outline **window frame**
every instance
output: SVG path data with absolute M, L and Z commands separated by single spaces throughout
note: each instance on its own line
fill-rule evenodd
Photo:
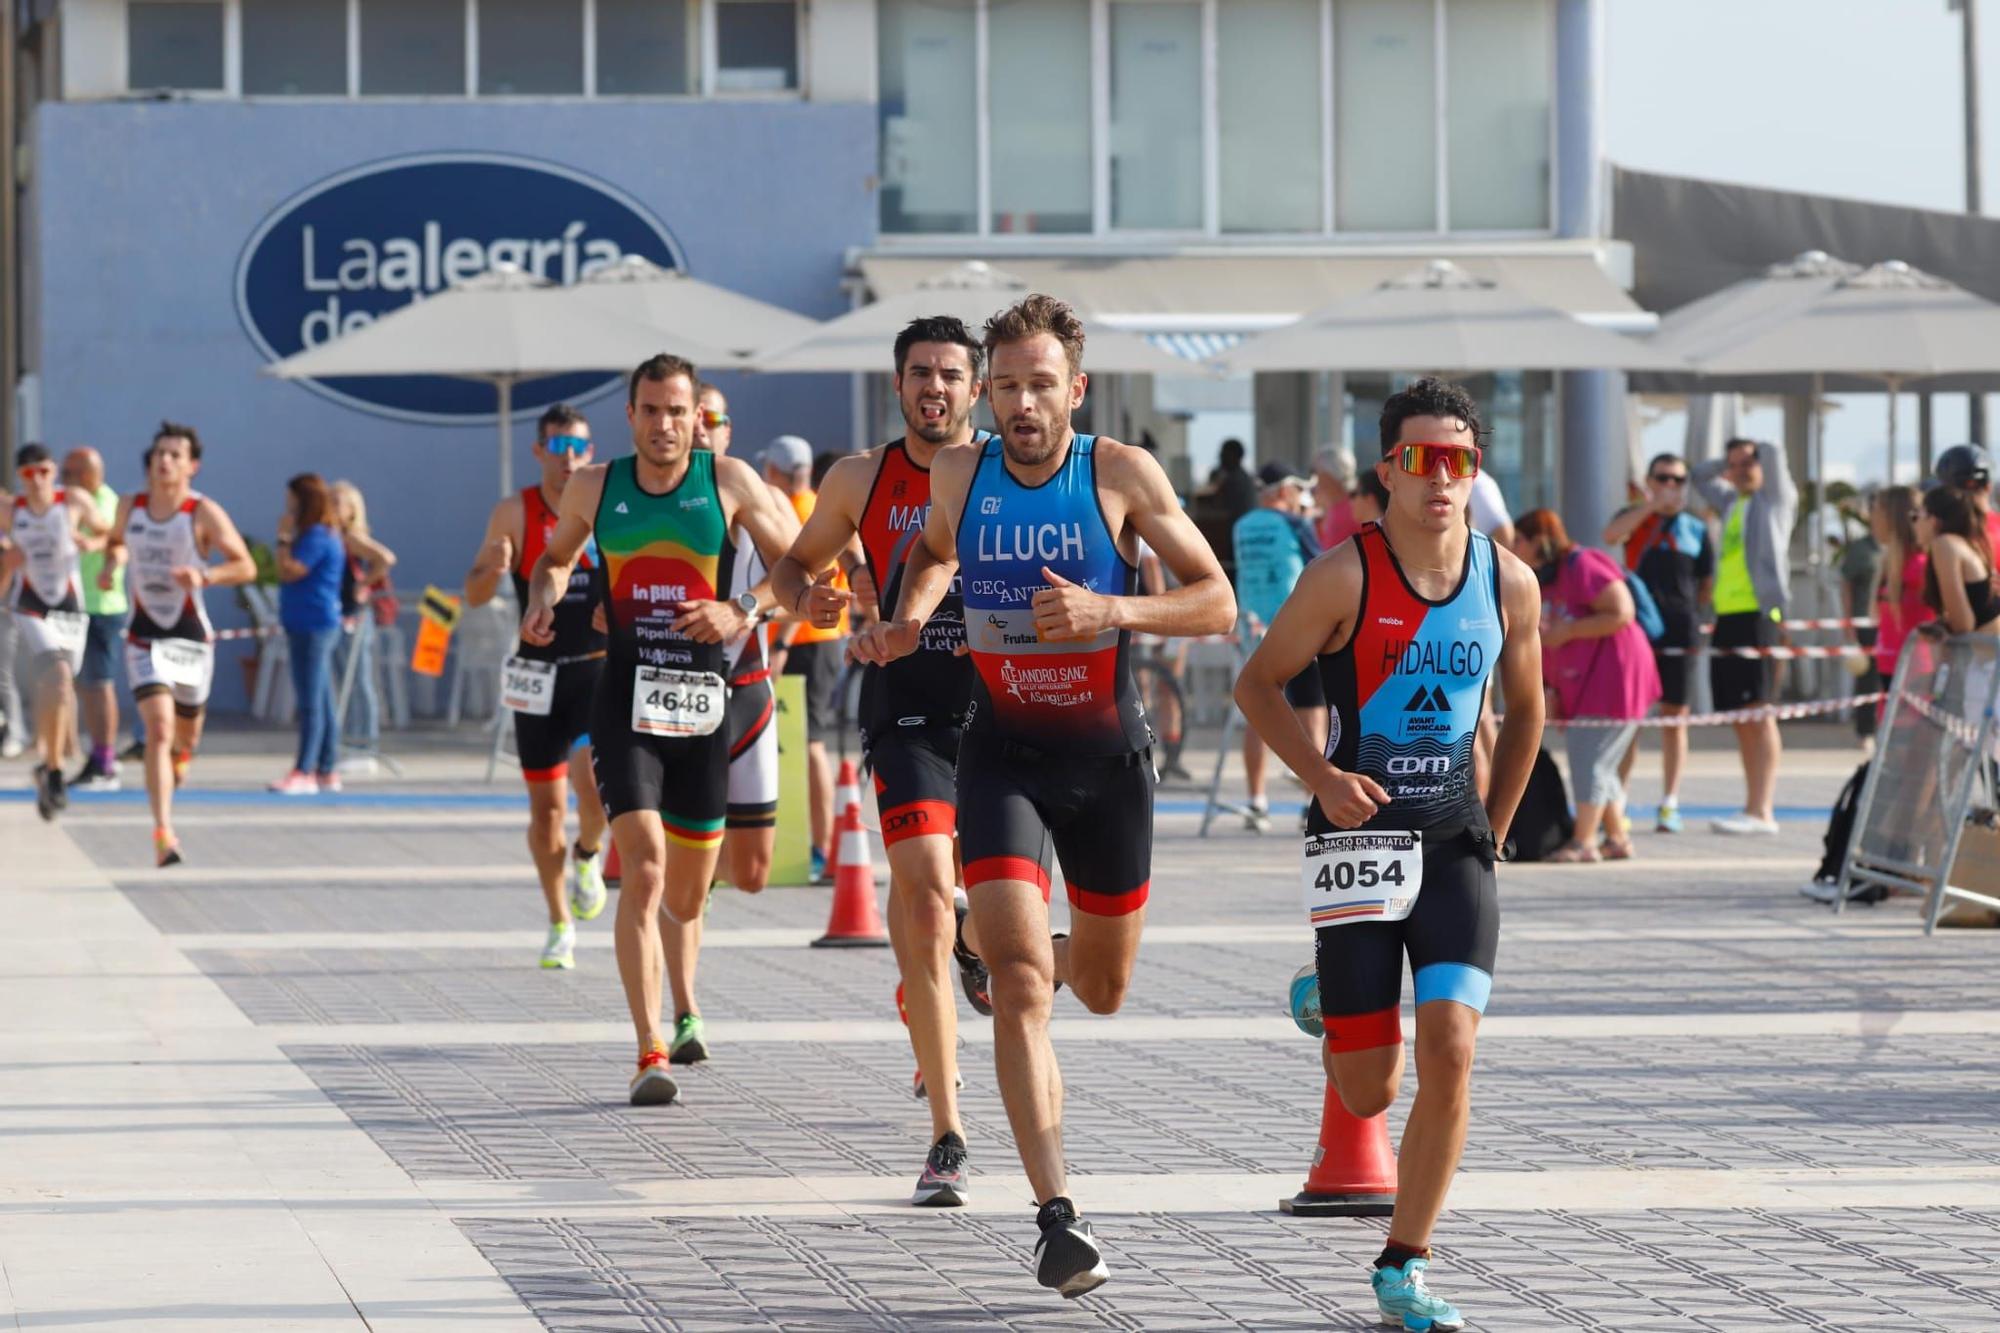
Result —
M 240 97 L 240 63 L 241 51 L 240 0 L 126 0 L 126 34 L 125 49 L 121 54 L 126 67 L 125 79 L 127 96 L 139 97 L 166 92 L 177 100 L 200 101 L 223 101 Z M 135 7 L 163 8 L 167 6 L 191 4 L 220 5 L 222 21 L 222 88 L 175 88 L 156 85 L 133 86 L 130 73 L 130 12 Z
M 698 4 L 701 47 L 700 84 L 705 98 L 733 101 L 786 101 L 807 100 L 808 56 L 806 18 L 809 0 L 791 0 L 794 22 L 795 87 L 785 89 L 721 91 L 718 86 L 721 71 L 719 45 L 720 9 L 730 3 L 767 3 L 771 0 L 695 0 Z M 585 0 L 594 7 L 595 0 Z
M 975 32 L 975 150 L 977 161 L 977 227 L 968 232 L 881 232 L 882 243 L 919 248 L 976 242 L 1024 250 L 1046 250 L 1085 241 L 1129 244 L 1259 246 L 1339 241 L 1392 244 L 1555 238 L 1557 234 L 1559 129 L 1562 93 L 1559 81 L 1560 16 L 1556 0 L 1542 0 L 1548 14 L 1549 68 L 1552 80 L 1547 120 L 1548 172 L 1545 226 L 1525 229 L 1450 229 L 1448 0 L 1431 0 L 1434 84 L 1435 210 L 1429 230 L 1385 231 L 1342 230 L 1337 225 L 1338 118 L 1335 79 L 1337 67 L 1336 0 L 1319 0 L 1321 147 L 1321 215 L 1318 230 L 1270 232 L 1223 231 L 1220 225 L 1220 141 L 1219 30 L 1223 0 L 1155 0 L 1151 2 L 1199 5 L 1202 11 L 1203 225 L 1195 229 L 1145 230 L 1115 227 L 1112 222 L 1110 127 L 1111 0 L 1089 0 L 1093 74 L 1091 93 L 1092 226 L 1088 232 L 1039 234 L 995 231 L 991 213 L 990 0 L 973 0 Z

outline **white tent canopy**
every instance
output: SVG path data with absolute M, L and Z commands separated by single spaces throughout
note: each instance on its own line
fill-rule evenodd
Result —
M 973 261 L 942 272 L 907 291 L 880 300 L 829 321 L 798 342 L 766 351 L 749 359 L 751 368 L 767 372 L 865 372 L 893 370 L 891 348 L 896 335 L 913 320 L 930 316 L 956 316 L 977 336 L 988 317 L 1030 293 L 1024 281 Z M 1092 373 L 1203 374 L 1205 368 L 1156 348 L 1142 336 L 1091 323 L 1089 312 L 1081 312 L 1086 324 L 1085 370 Z
M 734 356 L 744 356 L 765 348 L 798 342 L 820 328 L 817 320 L 657 265 L 642 256 L 628 255 L 622 262 L 599 269 L 563 291 L 565 300 L 619 320 L 633 321 L 651 327 L 670 349 L 695 344 L 717 347 Z
M 1595 327 L 1493 281 L 1476 277 L 1448 260 L 1438 259 L 1365 293 L 1319 309 L 1282 328 L 1253 337 L 1220 359 L 1221 366 L 1235 373 L 1334 369 L 1390 372 L 1420 369 L 1448 373 L 1468 373 L 1504 369 L 1685 369 L 1684 361 L 1636 339 Z

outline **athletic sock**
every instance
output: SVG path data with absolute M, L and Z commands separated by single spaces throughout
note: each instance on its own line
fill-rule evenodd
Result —
M 573 844 L 573 845 L 573 856 L 578 860 L 589 859 L 597 856 L 602 847 L 586 849 L 580 839 Z
M 1409 1247 L 1390 1238 L 1375 1262 L 1375 1268 L 1393 1267 L 1400 1269 L 1412 1259 L 1429 1259 L 1431 1252 L 1429 1247 Z
M 94 746 L 91 752 L 91 756 L 97 768 L 102 772 L 108 774 L 116 768 L 116 758 L 114 749 L 109 746 Z

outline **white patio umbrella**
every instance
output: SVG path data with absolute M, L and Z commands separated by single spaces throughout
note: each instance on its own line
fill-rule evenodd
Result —
M 989 316 L 1029 294 L 1025 281 L 975 261 L 942 272 L 909 291 L 879 300 L 820 325 L 814 332 L 791 345 L 773 348 L 750 358 L 750 368 L 767 372 L 825 372 L 882 371 L 892 368 L 891 348 L 896 335 L 915 318 L 945 315 L 960 318 L 976 336 Z M 1184 376 L 1209 373 L 1205 367 L 1161 350 L 1139 335 L 1093 323 L 1085 311 L 1086 339 L 1083 368 L 1092 373 L 1135 373 Z
M 1687 369 L 1684 360 L 1638 339 L 1598 328 L 1440 259 L 1364 293 L 1309 313 L 1292 324 L 1252 337 L 1220 358 L 1219 365 L 1232 372 L 1321 370 L 1476 372 L 1510 368 L 1546 370 L 1593 369 Z
M 497 389 L 500 494 L 512 494 L 511 415 L 512 389 L 517 382 L 570 372 L 623 370 L 663 346 L 659 330 L 563 299 L 564 289 L 505 265 L 392 312 L 344 336 L 262 368 L 264 373 L 285 379 L 321 379 L 361 376 L 438 375 L 492 383 Z M 699 363 L 734 364 L 740 359 L 731 353 L 684 337 L 671 342 L 669 349 Z
M 692 341 L 717 347 L 739 356 L 766 348 L 799 342 L 819 329 L 820 321 L 660 266 L 642 256 L 628 255 L 620 263 L 599 269 L 565 291 L 566 299 L 589 309 L 652 327 L 669 347 Z

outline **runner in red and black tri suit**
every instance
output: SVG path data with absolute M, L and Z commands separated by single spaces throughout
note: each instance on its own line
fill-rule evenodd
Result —
M 1072 432 L 1069 418 L 1084 400 L 1083 325 L 1062 302 L 1037 294 L 991 318 L 984 330 L 997 439 L 942 449 L 932 465 L 932 504 L 922 540 L 913 544 L 894 612 L 853 641 L 857 659 L 884 664 L 918 653 L 955 578 L 962 578 L 966 636 L 976 675 L 956 774 L 958 829 L 971 907 L 966 942 L 989 967 L 997 1071 L 1011 1125 L 1038 1202 L 1037 1279 L 1069 1298 L 1092 1290 L 1108 1277 L 1100 1254 L 1067 1194 L 1060 1125 L 1061 1083 L 1047 1031 L 1054 985 L 1065 982 L 1092 1012 L 1119 1008 L 1134 964 L 1149 885 L 1152 806 L 1150 734 L 1132 679 L 1128 637 L 1135 632 L 1174 636 L 1224 632 L 1235 622 L 1234 598 L 1211 549 L 1182 510 L 1160 466 L 1143 450 Z M 1073 935 L 1058 942 L 1048 932 L 1050 845 L 1068 883 Z M 1140 540 L 1151 545 L 1182 586 L 1160 595 L 1134 595 Z

